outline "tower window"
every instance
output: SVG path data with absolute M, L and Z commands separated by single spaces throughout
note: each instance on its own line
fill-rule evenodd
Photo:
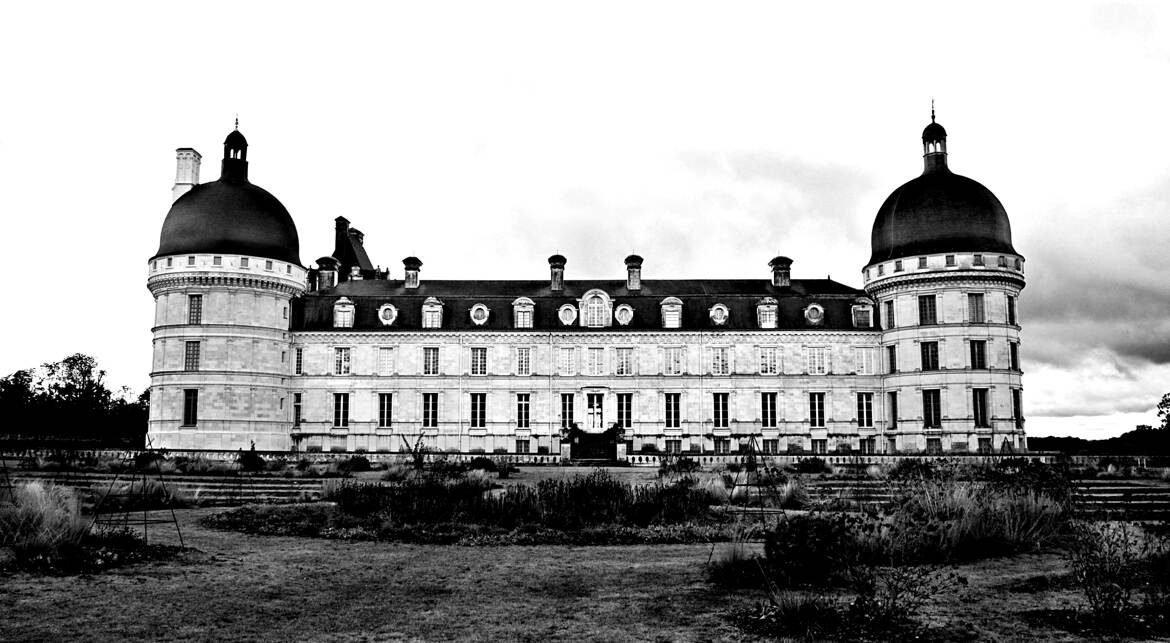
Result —
M 293 393 L 293 426 L 298 427 L 301 425 L 302 417 L 303 402 L 302 393 Z
M 877 272 L 878 276 L 883 276 L 884 274 L 884 264 L 879 264 L 877 267 Z
M 167 269 L 172 267 L 173 258 L 169 257 L 166 260 L 166 265 Z
M 273 271 L 273 261 L 271 260 L 266 260 L 265 263 L 265 269 L 269 271 Z
M 1017 325 L 1016 304 L 1016 298 L 1010 295 L 1006 297 L 1006 309 L 1007 323 L 1010 325 Z
M 919 325 L 933 325 L 938 324 L 936 310 L 936 299 L 934 295 L 923 295 L 918 297 L 919 321 Z
M 990 428 L 990 424 L 988 414 L 988 389 L 984 388 L 976 388 L 972 390 L 972 404 L 974 424 L 975 428 Z
M 923 342 L 920 344 L 921 360 L 921 371 L 931 371 L 939 369 L 938 341 L 931 341 L 929 342 Z
M 896 327 L 895 316 L 894 300 L 892 299 L 884 302 L 885 310 L 885 329 L 891 329 Z
M 195 257 L 193 256 L 188 256 L 187 261 L 187 265 L 190 266 L 195 266 Z
M 1015 342 L 1011 342 L 1009 345 L 1009 352 L 1010 366 L 1011 370 L 1018 371 L 1020 370 L 1019 352 L 1019 344 Z
M 188 296 L 188 324 L 201 324 L 202 314 L 202 295 L 196 294 Z
M 334 393 L 334 409 L 333 428 L 347 428 L 349 425 L 349 393 Z
M 998 267 L 1007 267 L 1007 261 L 1006 257 L 1002 256 L 998 256 Z
M 970 340 L 970 361 L 972 369 L 987 369 L 986 352 L 987 340 Z
M 927 257 L 923 256 L 918 258 L 918 268 L 923 269 L 927 268 Z
M 896 430 L 898 425 L 898 392 L 891 391 L 887 393 L 887 426 L 889 430 Z M 895 450 L 892 444 L 889 450 L 892 452 Z
M 299 347 L 295 349 L 294 358 L 294 374 L 299 375 L 303 374 L 303 347 Z
M 857 394 L 857 420 L 859 428 L 873 428 L 873 392 L 862 392 Z
M 971 323 L 983 323 L 986 321 L 984 303 L 984 295 L 981 293 L 968 293 L 968 321 Z
M 213 256 L 213 266 L 222 266 L 222 257 L 220 256 Z
M 895 343 L 890 345 L 886 346 L 887 358 L 887 373 L 891 374 L 896 373 L 898 369 L 897 360 L 897 347 Z
M 941 428 L 941 401 L 940 390 L 936 389 L 922 390 L 923 404 L 923 412 L 924 428 Z
M 240 260 L 239 264 L 240 268 L 248 268 L 249 266 L 249 258 L 245 257 L 241 257 Z
M 894 270 L 895 272 L 899 272 L 903 271 L 903 265 L 902 260 L 896 260 Z
M 945 255 L 945 265 L 948 267 L 953 267 L 956 265 L 955 256 L 953 255 Z
M 973 257 L 973 265 L 978 266 L 985 266 L 983 254 L 975 254 Z
M 182 425 L 188 427 L 196 426 L 198 421 L 198 389 L 184 389 L 183 418 Z
M 200 367 L 200 341 L 187 341 L 185 344 L 184 367 L 184 371 L 198 371 Z

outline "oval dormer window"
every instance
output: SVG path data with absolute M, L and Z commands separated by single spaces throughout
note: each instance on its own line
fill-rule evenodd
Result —
M 397 318 L 398 312 L 394 305 L 387 303 L 379 306 L 378 316 L 380 323 L 385 326 L 393 325 Z
M 485 304 L 477 303 L 470 310 L 470 316 L 471 320 L 475 325 L 480 326 L 484 325 L 487 321 L 490 314 L 490 310 Z
M 823 324 L 824 320 L 824 308 L 818 304 L 811 304 L 804 309 L 804 316 L 808 324 L 812 326 L 819 326 Z
M 577 311 L 576 307 L 569 304 L 566 304 L 559 309 L 558 313 L 558 317 L 562 324 L 566 326 L 571 326 L 576 321 L 577 315 Z
M 632 320 L 634 311 L 633 311 L 632 307 L 626 304 L 621 304 L 616 309 L 614 315 L 619 324 L 623 326 L 629 325 Z
M 717 326 L 722 326 L 726 324 L 729 317 L 729 312 L 727 307 L 720 303 L 713 306 L 709 309 L 709 316 L 713 324 Z

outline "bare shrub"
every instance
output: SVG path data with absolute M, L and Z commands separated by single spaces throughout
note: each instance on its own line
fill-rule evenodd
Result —
M 1108 629 L 1132 629 L 1138 626 L 1166 628 L 1170 603 L 1169 552 L 1164 538 L 1150 534 L 1134 523 L 1118 522 L 1114 523 L 1080 523 L 1075 527 L 1073 542 L 1067 555 L 1073 578 L 1087 605 L 1088 615 L 1095 625 Z
M 16 485 L 13 490 L 15 506 L 0 508 L 0 545 L 13 548 L 19 558 L 37 555 L 55 556 L 63 547 L 78 546 L 89 532 L 89 521 L 81 516 L 80 501 L 72 489 L 38 482 Z

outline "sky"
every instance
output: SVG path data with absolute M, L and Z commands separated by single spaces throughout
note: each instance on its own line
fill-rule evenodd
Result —
M 153 303 L 144 281 L 175 182 L 175 148 L 192 147 L 203 153 L 202 181 L 217 179 L 223 140 L 237 117 L 249 143 L 250 179 L 282 200 L 298 226 L 304 265 L 332 251 L 333 219 L 342 214 L 364 233 L 371 260 L 399 275 L 408 254 L 423 260 L 422 279 L 533 279 L 547 276 L 546 258 L 556 251 L 567 256 L 566 278 L 622 278 L 627 253 L 644 256 L 644 278 L 769 278 L 768 260 L 779 253 L 794 258 L 793 278 L 826 277 L 860 288 L 873 218 L 887 194 L 922 171 L 920 134 L 935 99 L 939 122 L 947 128 L 950 168 L 991 188 L 1009 212 L 1015 248 L 1025 256 L 1028 284 L 1019 301 L 1028 434 L 1103 438 L 1157 421 L 1154 406 L 1170 388 L 1170 255 L 1165 250 L 1170 210 L 1170 3 L 1057 2 L 899 3 L 603 2 L 207 3 L 18 3 L 4 6 L 0 28 L 0 244 L 9 294 L 0 317 L 0 376 L 82 351 L 97 358 L 111 385 L 143 390 L 149 381 Z

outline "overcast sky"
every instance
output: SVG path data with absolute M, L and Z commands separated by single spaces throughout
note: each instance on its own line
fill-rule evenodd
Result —
M 792 256 L 794 278 L 831 278 L 860 288 L 873 216 L 889 192 L 921 172 L 921 137 L 932 97 L 949 136 L 950 167 L 995 191 L 1010 215 L 1015 247 L 1025 256 L 1028 284 L 1020 300 L 1028 434 L 1106 437 L 1155 420 L 1154 405 L 1170 387 L 1170 257 L 1165 251 L 1170 211 L 1170 5 L 1155 3 L 729 3 L 588 3 L 219 3 L 12 3 L 0 11 L 0 244 L 7 293 L 0 319 L 0 376 L 80 351 L 97 357 L 114 386 L 146 387 L 151 358 L 152 301 L 144 282 L 170 200 L 177 147 L 194 147 L 204 155 L 203 182 L 217 179 L 223 139 L 237 114 L 249 144 L 250 178 L 279 197 L 297 221 L 305 265 L 332 251 L 333 218 L 343 214 L 364 232 L 371 260 L 399 274 L 408 254 L 423 259 L 422 278 L 545 278 L 551 253 L 567 255 L 567 278 L 621 278 L 631 250 L 645 256 L 645 278 L 765 278 L 774 255 Z

